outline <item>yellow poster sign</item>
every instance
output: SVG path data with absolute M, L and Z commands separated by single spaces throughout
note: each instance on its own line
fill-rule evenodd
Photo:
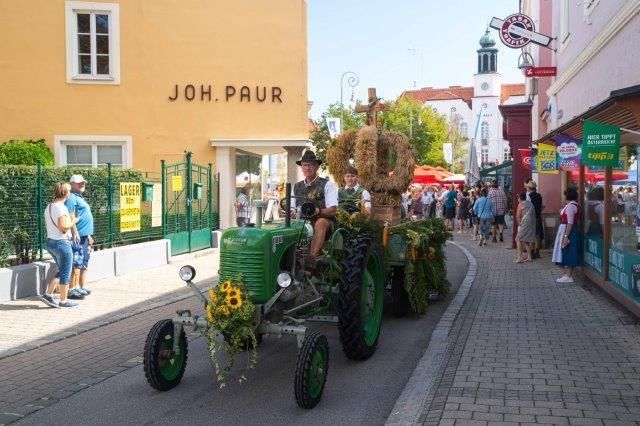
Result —
M 183 179 L 182 175 L 176 175 L 172 176 L 172 191 L 175 192 L 179 192 L 183 190 Z
M 127 182 L 120 182 L 120 232 L 124 232 L 139 231 L 141 228 L 141 211 L 140 207 L 141 201 L 141 183 Z

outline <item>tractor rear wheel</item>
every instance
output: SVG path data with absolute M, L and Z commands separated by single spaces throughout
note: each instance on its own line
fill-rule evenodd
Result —
M 298 353 L 296 365 L 294 384 L 295 396 L 297 404 L 301 407 L 306 409 L 310 409 L 316 406 L 320 401 L 326 381 L 329 359 L 329 347 L 326 337 L 318 332 L 314 332 L 307 335 Z
M 391 277 L 390 275 L 391 283 L 391 308 L 393 316 L 398 317 L 403 317 L 407 315 L 409 308 L 409 300 L 408 295 L 404 287 L 405 275 L 405 267 L 401 266 L 394 266 L 391 270 Z
M 178 337 L 180 353 L 176 355 L 173 350 L 174 340 L 174 326 L 172 320 L 166 319 L 157 322 L 148 333 L 144 349 L 144 369 L 147 380 L 154 389 L 161 391 L 166 391 L 178 385 L 182 378 L 186 367 L 188 352 L 187 339 L 183 329 Z
M 385 287 L 383 257 L 381 249 L 374 241 L 372 237 L 364 235 L 354 238 L 348 246 L 342 268 L 338 297 L 338 312 L 340 339 L 345 354 L 349 359 L 362 360 L 369 358 L 375 352 L 380 331 L 383 310 L 384 288 Z

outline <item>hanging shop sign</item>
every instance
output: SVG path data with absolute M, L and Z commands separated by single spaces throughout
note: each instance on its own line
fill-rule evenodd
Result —
M 579 170 L 581 163 L 581 141 L 564 135 L 557 135 L 555 139 L 558 158 L 558 166 L 560 170 L 568 171 Z
M 141 193 L 141 183 L 121 182 L 120 185 L 120 233 L 126 232 L 139 231 L 140 227 L 141 209 L 140 211 Z
M 331 140 L 332 139 L 336 137 L 342 133 L 341 119 L 336 117 L 327 117 L 326 120 L 327 127 L 330 135 Z
M 557 154 L 555 145 L 546 144 L 538 143 L 537 164 L 537 169 L 538 173 L 552 174 L 556 174 L 558 172 L 557 167 Z
M 529 67 L 524 69 L 525 77 L 548 77 L 557 75 L 557 67 Z
M 183 180 L 182 175 L 176 175 L 172 176 L 172 184 L 171 189 L 172 187 L 172 192 L 179 192 L 183 190 Z
M 445 161 L 449 164 L 453 164 L 453 144 L 451 143 L 444 143 L 442 144 L 444 157 Z
M 582 163 L 586 165 L 605 166 L 617 166 L 619 163 L 620 139 L 620 128 L 590 120 L 584 120 L 583 127 L 582 154 Z
M 507 46 L 511 48 L 522 48 L 531 42 L 548 48 L 551 41 L 550 37 L 536 32 L 534 22 L 529 16 L 520 13 L 516 13 L 506 17 L 504 20 L 494 17 L 490 23 L 490 27 L 498 30 L 501 41 Z

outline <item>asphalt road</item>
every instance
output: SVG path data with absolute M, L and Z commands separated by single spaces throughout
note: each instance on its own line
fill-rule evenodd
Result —
M 312 411 L 299 408 L 294 399 L 293 384 L 297 345 L 294 337 L 265 338 L 259 349 L 259 358 L 257 368 L 246 373 L 248 380 L 242 384 L 237 384 L 238 371 L 231 372 L 227 389 L 219 390 L 206 351 L 206 341 L 201 337 L 190 343 L 188 364 L 181 384 L 171 391 L 160 393 L 152 389 L 147 383 L 141 366 L 133 368 L 24 418 L 18 424 L 27 425 L 179 424 L 368 424 L 383 424 L 426 347 L 433 329 L 464 278 L 468 266 L 466 258 L 460 249 L 449 244 L 447 248 L 448 277 L 452 284 L 452 293 L 447 300 L 430 304 L 428 313 L 422 317 L 410 316 L 398 319 L 385 314 L 377 351 L 370 359 L 360 362 L 350 361 L 343 355 L 339 341 L 337 328 L 333 325 L 321 325 L 312 328 L 322 331 L 328 337 L 330 348 L 330 359 L 328 377 L 322 400 Z

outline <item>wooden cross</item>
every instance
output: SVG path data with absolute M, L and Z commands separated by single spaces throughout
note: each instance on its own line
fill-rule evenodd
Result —
M 376 88 L 368 88 L 368 105 L 356 105 L 355 110 L 358 113 L 366 113 L 366 125 L 372 125 L 377 128 L 377 112 L 383 111 L 387 110 L 387 105 L 380 103 L 380 99 L 376 95 Z

